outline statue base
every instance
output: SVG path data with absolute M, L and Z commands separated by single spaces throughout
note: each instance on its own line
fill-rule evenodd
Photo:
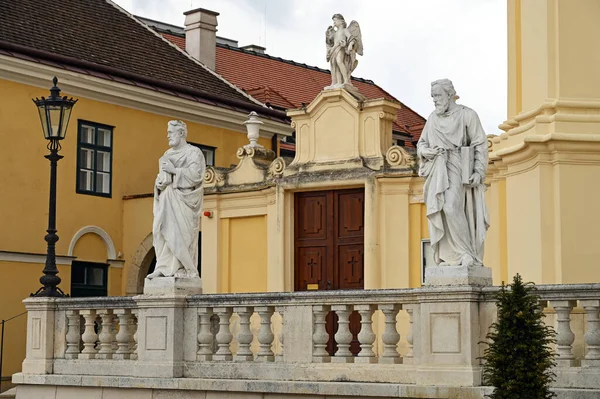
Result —
M 325 90 L 329 90 L 344 89 L 359 101 L 364 101 L 368 98 L 361 93 L 360 93 L 358 89 L 354 86 L 353 85 L 348 83 L 343 83 L 345 84 L 338 84 L 327 86 L 323 89 Z
M 425 271 L 425 286 L 454 286 L 458 285 L 479 286 L 492 286 L 492 272 L 490 268 L 481 265 L 468 267 L 464 266 L 443 266 L 427 267 Z
M 158 277 L 150 279 L 146 278 L 144 282 L 144 289 L 143 293 L 146 295 L 193 295 L 202 293 L 202 283 L 200 277 L 189 277 L 185 278 L 175 277 Z

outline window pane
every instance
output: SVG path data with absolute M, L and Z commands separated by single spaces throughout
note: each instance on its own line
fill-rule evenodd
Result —
M 97 145 L 101 146 L 110 147 L 111 145 L 111 131 L 107 129 L 99 128 L 98 131 L 98 141 Z
M 93 175 L 93 171 L 80 169 L 79 174 L 79 189 L 81 190 L 90 191 L 93 189 L 92 184 Z
M 110 153 L 101 151 L 97 151 L 97 166 L 96 164 L 97 171 L 106 172 L 110 172 Z
M 87 285 L 96 286 L 103 286 L 104 278 L 104 270 L 101 268 L 91 268 L 91 267 L 87 269 L 88 273 L 87 275 L 88 277 Z
M 96 179 L 96 192 L 99 193 L 103 193 L 107 194 L 110 193 L 110 174 L 108 173 L 101 172 L 97 172 Z
M 89 169 L 93 169 L 94 159 L 94 152 L 92 149 L 82 148 L 80 150 L 80 167 L 82 168 Z
M 214 150 L 204 149 L 203 147 L 202 151 L 204 155 L 207 167 L 208 166 L 214 166 Z
M 94 127 L 85 125 L 81 125 L 81 142 L 84 143 L 94 144 L 95 143 L 94 136 Z
M 72 283 L 75 284 L 85 284 L 85 273 L 86 269 L 84 267 L 72 266 L 71 279 Z

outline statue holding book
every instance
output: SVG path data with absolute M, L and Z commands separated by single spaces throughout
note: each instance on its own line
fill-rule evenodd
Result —
M 423 190 L 427 213 L 431 244 L 434 254 L 434 260 L 438 266 L 456 266 L 469 267 L 483 265 L 484 242 L 489 220 L 484 197 L 485 187 L 483 183 L 486 175 L 488 160 L 487 138 L 476 112 L 466 106 L 455 104 L 458 97 L 451 81 L 447 79 L 440 79 L 431 83 L 431 94 L 436 110 L 429 116 L 417 146 L 417 153 L 420 161 L 419 176 L 426 178 Z

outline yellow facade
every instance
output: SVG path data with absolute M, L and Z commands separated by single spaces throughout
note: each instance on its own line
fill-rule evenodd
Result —
M 122 105 L 85 97 L 82 90 L 69 91 L 65 89 L 62 94 L 78 98 L 60 154 L 65 157 L 58 162 L 57 191 L 57 228 L 60 239 L 55 246 L 59 261 L 60 288 L 70 294 L 71 278 L 70 264 L 73 260 L 108 264 L 108 296 L 140 293 L 139 283 L 129 292 L 127 283 L 131 276 L 136 254 L 152 248 L 143 242 L 152 232 L 152 198 L 136 198 L 137 195 L 151 193 L 157 172 L 157 161 L 167 148 L 166 129 L 169 120 L 184 117 L 175 112 L 171 115 L 157 111 L 142 110 L 138 107 Z M 45 158 L 47 142 L 43 136 L 37 111 L 30 99 L 48 95 L 48 89 L 7 79 L 0 79 L 0 90 L 5 94 L 0 101 L 0 117 L 2 121 L 3 150 L 0 162 L 9 173 L 4 173 L 2 181 L 2 204 L 4 225 L 8 227 L 0 231 L 0 271 L 3 277 L 0 283 L 0 318 L 7 319 L 24 311 L 21 301 L 38 288 L 46 252 L 45 231 L 47 227 L 49 184 L 49 163 Z M 78 120 L 113 126 L 112 161 L 112 194 L 110 198 L 76 193 Z M 188 131 L 188 141 L 216 148 L 215 159 L 217 166 L 227 166 L 237 162 L 235 150 L 248 142 L 243 124 L 236 130 L 186 120 Z M 19 318 L 6 324 L 3 375 L 9 375 L 20 370 L 25 351 L 25 319 Z M 262 136 L 259 143 L 271 147 L 271 140 Z M 49 77 L 44 81 L 47 86 L 52 82 Z M 246 115 L 239 115 L 241 122 Z
M 492 241 L 487 243 L 487 261 L 501 271 L 499 276 L 503 281 L 518 272 L 526 279 L 540 283 L 573 283 L 599 281 L 600 272 L 596 265 L 600 252 L 600 247 L 596 245 L 600 215 L 593 207 L 600 201 L 600 188 L 595 183 L 600 177 L 600 74 L 600 55 L 594 50 L 600 43 L 600 27 L 595 21 L 600 13 L 600 3 L 594 0 L 508 0 L 508 46 L 509 52 L 508 119 L 500 126 L 505 132 L 494 138 L 490 158 L 488 202 L 495 226 L 490 230 Z

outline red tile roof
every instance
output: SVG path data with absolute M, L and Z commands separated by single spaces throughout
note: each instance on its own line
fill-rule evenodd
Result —
M 325 86 L 329 85 L 331 81 L 330 71 L 267 55 L 245 50 L 227 45 L 217 44 L 216 53 L 216 72 L 257 99 L 278 108 L 298 108 L 305 104 L 309 104 Z M 416 141 L 419 137 L 425 122 L 424 118 L 402 103 L 402 108 L 397 111 L 397 118 L 393 124 L 393 131 L 413 136 L 411 141 Z M 353 78 L 353 83 L 363 95 L 370 99 L 383 98 L 398 100 L 371 81 L 357 78 Z M 154 27 L 158 31 L 166 38 L 181 48 L 185 49 L 185 37 L 179 34 L 168 33 Z
M 100 78 L 160 91 L 243 112 L 255 110 L 281 121 L 288 120 L 283 112 L 276 112 L 254 102 L 232 85 L 211 72 L 139 22 L 123 10 L 104 0 L 0 0 L 0 50 L 7 55 L 92 75 Z

